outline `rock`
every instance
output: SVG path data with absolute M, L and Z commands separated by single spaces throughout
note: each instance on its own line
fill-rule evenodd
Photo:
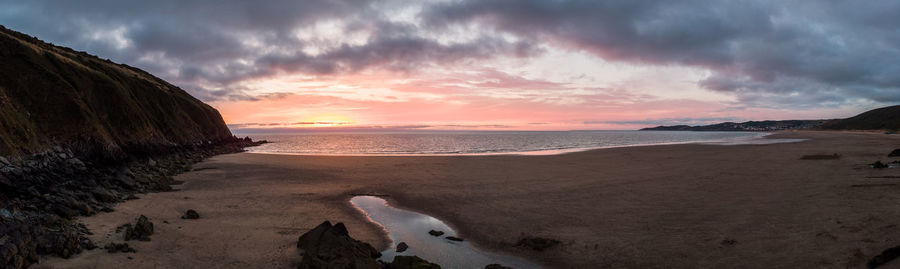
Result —
M 192 209 L 188 209 L 181 218 L 184 219 L 197 219 L 200 217 L 198 213 L 194 210 Z
M 396 247 L 396 252 L 403 252 L 408 249 L 408 245 L 404 242 L 400 242 Z
M 353 268 L 362 269 L 371 268 L 371 269 L 382 268 L 376 260 L 381 254 L 369 244 L 353 239 L 349 234 L 343 223 L 338 223 L 334 226 L 328 221 L 326 221 L 299 237 L 297 246 L 303 256 L 298 268 L 304 268 L 308 269 L 317 268 Z
M 3 166 L 10 165 L 10 163 L 7 158 L 6 158 L 2 156 L 0 156 L 0 166 Z
M 464 241 L 464 239 L 452 236 L 447 236 L 446 238 L 447 240 L 456 241 Z
M 442 231 L 430 230 L 429 233 L 430 235 L 435 236 L 441 236 L 445 233 Z
M 888 157 L 900 157 L 900 149 L 896 149 L 894 150 L 890 153 L 889 153 Z
M 900 257 L 900 246 L 896 246 L 885 250 L 880 254 L 872 258 L 867 264 L 868 268 L 875 268 L 888 263 L 899 257 Z
M 879 161 L 875 161 L 877 162 L 870 164 L 871 167 L 875 169 L 880 169 L 887 168 L 890 166 Z
M 106 202 L 114 202 L 118 200 L 118 199 L 115 194 L 114 194 L 107 190 L 101 187 L 97 186 L 91 190 L 91 194 L 96 198 L 101 201 Z
M 392 262 L 385 265 L 385 269 L 439 269 L 441 268 L 438 264 L 431 263 L 417 256 L 395 256 Z
M 147 166 L 151 167 L 155 167 L 157 164 L 158 163 L 154 160 L 153 159 L 149 159 L 147 163 Z
M 4 176 L 5 175 L 0 174 L 0 187 L 2 187 L 5 189 L 13 189 L 15 186 L 15 184 L 10 180 Z
M 130 252 L 133 253 L 137 252 L 134 248 L 130 247 L 127 243 L 110 243 L 106 245 L 105 244 L 104 249 L 106 249 L 108 253 L 117 253 L 119 252 L 126 253 Z
M 124 240 L 127 241 L 131 240 L 150 241 L 149 236 L 153 234 L 154 230 L 153 223 L 149 221 L 147 217 L 143 215 L 141 215 L 133 226 L 129 225 L 125 226 Z
M 80 159 L 76 158 L 71 158 L 66 161 L 69 165 L 73 166 L 77 169 L 82 170 L 86 170 L 86 166 Z
M 511 269 L 513 268 L 505 266 L 498 264 L 489 264 L 484 267 L 484 269 Z
M 529 236 L 524 238 L 520 239 L 516 246 L 525 247 L 537 251 L 543 251 L 550 248 L 560 244 L 560 241 L 546 238 L 534 237 Z

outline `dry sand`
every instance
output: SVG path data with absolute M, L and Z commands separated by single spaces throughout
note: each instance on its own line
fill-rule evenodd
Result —
M 119 204 L 113 212 L 80 219 L 96 234 L 91 237 L 100 245 L 122 239 L 114 228 L 143 214 L 152 219 L 157 229 L 150 242 L 129 242 L 138 253 L 108 254 L 98 249 L 69 259 L 49 258 L 38 267 L 65 268 L 294 268 L 299 261 L 294 244 L 299 235 L 325 220 L 344 222 L 353 236 L 383 249 L 389 245 L 386 235 L 347 202 L 354 192 L 384 194 L 393 205 L 429 214 L 453 225 L 464 237 L 485 248 L 527 257 L 550 268 L 660 267 L 673 268 L 830 268 L 863 267 L 869 258 L 900 243 L 900 177 L 900 168 L 877 170 L 867 167 L 868 162 L 891 160 L 885 156 L 894 148 L 900 148 L 900 136 L 873 133 L 785 132 L 774 135 L 780 138 L 810 138 L 806 142 L 763 145 L 671 145 L 606 149 L 551 156 L 354 157 L 247 154 L 220 155 L 195 166 L 195 171 L 176 177 L 185 183 L 175 187 L 180 191 L 140 195 L 141 199 Z M 525 235 L 559 239 L 563 244 L 540 253 L 513 246 Z M 800 160 L 804 154 L 841 154 L 838 160 Z M 202 215 L 200 220 L 178 219 L 186 209 L 196 209 Z

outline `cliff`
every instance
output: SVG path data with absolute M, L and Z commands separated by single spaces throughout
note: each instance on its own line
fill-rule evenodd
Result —
M 111 211 L 116 203 L 137 197 L 133 194 L 159 191 L 170 191 L 175 183 L 173 176 L 191 169 L 191 165 L 216 154 L 239 152 L 245 147 L 262 143 L 234 137 L 217 111 L 179 88 L 136 68 L 118 64 L 84 53 L 46 43 L 35 38 L 0 26 L 0 268 L 25 268 L 39 261 L 41 255 L 52 255 L 66 258 L 86 250 L 98 248 L 86 235 L 90 233 L 76 218 Z
M 47 43 L 30 36 L 0 27 L 0 120 L 0 156 L 19 156 L 44 151 L 55 146 L 64 146 L 80 156 L 118 159 L 131 155 L 151 155 L 179 147 L 227 142 L 235 140 L 218 112 L 190 95 L 183 90 L 139 69 L 105 60 L 85 53 Z

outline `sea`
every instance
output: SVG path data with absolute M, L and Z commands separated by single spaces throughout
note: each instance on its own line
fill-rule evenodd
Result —
M 504 154 L 549 155 L 603 148 L 692 143 L 703 143 L 727 145 L 744 144 L 759 144 L 793 142 L 798 140 L 763 138 L 769 133 L 755 132 L 702 132 L 680 131 L 376 131 L 269 133 L 243 133 L 235 131 L 238 136 L 248 136 L 256 140 L 266 140 L 270 143 L 255 147 L 248 148 L 248 152 L 259 153 L 308 155 L 337 155 L 366 156 L 370 155 L 389 156 L 422 155 L 495 155 Z

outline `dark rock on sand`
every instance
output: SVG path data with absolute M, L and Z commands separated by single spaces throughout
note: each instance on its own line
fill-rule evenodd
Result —
M 396 252 L 403 252 L 408 249 L 408 245 L 404 242 L 400 242 L 396 247 Z
M 888 157 L 900 157 L 900 149 L 896 149 L 894 150 L 890 153 L 889 153 Z
M 389 269 L 439 269 L 441 268 L 438 264 L 431 263 L 417 256 L 395 256 L 392 262 L 384 265 L 384 268 Z
M 552 239 L 537 237 L 528 236 L 520 239 L 516 246 L 523 247 L 533 250 L 538 251 L 543 251 L 547 249 L 551 248 L 561 243 L 560 241 Z
M 889 262 L 892 261 L 900 256 L 900 246 L 896 246 L 885 250 L 880 254 L 872 258 L 867 264 L 868 268 L 876 268 Z
M 484 269 L 511 269 L 513 268 L 505 266 L 498 264 L 489 264 L 484 267 Z
M 871 167 L 875 169 L 880 169 L 887 168 L 890 166 L 879 161 L 875 161 L 877 162 L 870 164 Z
M 106 249 L 108 253 L 127 253 L 129 252 L 133 253 L 137 252 L 134 248 L 130 247 L 127 243 L 110 243 L 106 245 L 105 244 L 104 249 Z
M 147 217 L 143 215 L 141 215 L 133 226 L 131 225 L 126 225 L 125 227 L 124 240 L 127 241 L 131 240 L 150 241 L 149 236 L 153 234 L 154 230 L 153 223 L 149 221 Z
M 429 233 L 430 235 L 435 236 L 441 236 L 445 233 L 442 231 L 430 230 Z
M 198 219 L 200 218 L 199 213 L 192 209 L 188 209 L 181 218 L 184 219 Z
M 447 240 L 456 241 L 464 241 L 464 239 L 452 236 L 447 236 L 446 238 Z
M 367 243 L 359 241 L 350 237 L 348 232 L 343 223 L 338 223 L 334 226 L 328 221 L 326 221 L 299 237 L 297 246 L 303 256 L 298 268 L 355 268 L 360 269 L 373 268 L 381 268 L 381 266 L 376 260 L 381 254 L 373 247 Z

